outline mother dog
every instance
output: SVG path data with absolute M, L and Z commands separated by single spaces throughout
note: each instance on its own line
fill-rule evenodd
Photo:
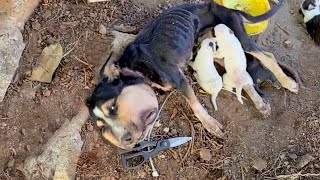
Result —
M 93 118 L 97 120 L 97 125 L 102 128 L 102 133 L 103 137 L 118 147 L 125 149 L 130 149 L 145 138 L 156 117 L 158 110 L 158 102 L 152 87 L 156 87 L 165 90 L 176 89 L 183 94 L 193 111 L 195 115 L 207 130 L 218 137 L 223 137 L 222 126 L 216 119 L 212 118 L 199 102 L 192 88 L 189 84 L 183 72 L 191 58 L 193 46 L 199 32 L 209 27 L 213 27 L 221 23 L 227 25 L 236 35 L 245 51 L 258 59 L 267 68 L 271 71 L 280 82 L 282 86 L 294 93 L 298 93 L 298 84 L 284 73 L 271 53 L 265 52 L 259 49 L 255 43 L 246 34 L 243 24 L 244 20 L 254 23 L 266 20 L 275 14 L 282 5 L 284 0 L 280 0 L 270 11 L 260 16 L 254 17 L 244 12 L 223 7 L 214 2 L 202 4 L 186 4 L 174 7 L 165 11 L 145 26 L 142 31 L 138 34 L 134 42 L 128 45 L 119 59 L 112 60 L 112 54 L 104 68 L 109 67 L 109 69 L 102 77 L 102 81 L 98 84 L 90 98 L 88 98 L 87 103 L 92 113 Z M 116 68 L 111 68 L 114 62 Z M 110 76 L 116 74 L 115 78 Z

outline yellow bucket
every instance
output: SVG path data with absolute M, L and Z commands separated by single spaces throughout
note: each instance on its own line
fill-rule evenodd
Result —
M 231 9 L 241 10 L 246 12 L 254 16 L 262 15 L 270 10 L 270 5 L 268 1 L 269 0 L 213 0 L 219 4 Z M 253 36 L 251 35 L 256 35 L 265 31 L 268 25 L 268 20 L 265 21 L 257 23 L 244 23 L 245 28 L 248 35 Z

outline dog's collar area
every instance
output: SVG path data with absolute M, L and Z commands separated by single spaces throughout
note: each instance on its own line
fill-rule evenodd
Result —
M 121 70 L 120 73 L 120 77 L 123 76 L 121 77 L 129 78 L 142 79 L 146 84 L 151 85 L 152 85 L 152 83 L 150 79 L 142 74 L 142 73 L 135 71 L 125 68 Z

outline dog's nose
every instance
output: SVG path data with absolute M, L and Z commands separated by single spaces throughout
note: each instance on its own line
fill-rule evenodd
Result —
M 127 133 L 124 135 L 123 136 L 121 139 L 123 143 L 124 142 L 130 144 L 133 142 L 133 139 L 131 134 L 129 133 Z
M 209 46 L 212 47 L 214 46 L 213 42 L 209 42 Z

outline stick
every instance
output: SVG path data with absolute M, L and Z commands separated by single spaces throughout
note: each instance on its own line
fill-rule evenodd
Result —
M 92 3 L 101 2 L 111 1 L 109 0 L 87 0 L 88 3 Z
M 290 32 L 289 32 L 278 24 L 279 23 L 275 23 L 278 27 L 286 33 L 288 34 L 286 35 L 290 35 Z

